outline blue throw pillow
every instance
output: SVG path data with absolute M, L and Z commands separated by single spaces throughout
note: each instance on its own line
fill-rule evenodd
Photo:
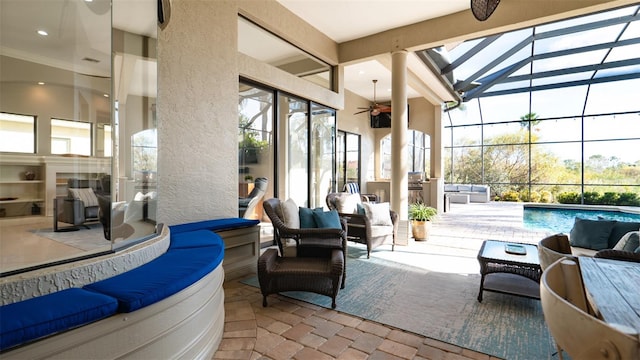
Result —
M 322 212 L 323 210 L 321 207 L 319 208 L 312 209 L 304 207 L 299 207 L 300 228 L 316 228 L 318 227 L 314 218 L 313 213 L 316 212 Z
M 608 248 L 608 239 L 615 223 L 615 221 L 583 219 L 576 216 L 574 225 L 570 232 L 570 242 L 571 246 L 579 247 L 596 250 L 600 250 Z
M 339 216 L 337 210 L 332 210 L 324 212 L 320 211 L 314 211 L 313 216 L 318 228 L 336 228 L 340 229 L 342 228 Z
M 363 205 L 360 203 L 359 203 L 355 206 L 357 206 L 357 214 L 362 215 L 366 215 L 365 209 Z

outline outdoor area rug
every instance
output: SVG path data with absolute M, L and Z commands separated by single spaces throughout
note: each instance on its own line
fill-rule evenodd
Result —
M 540 301 L 495 293 L 485 292 L 482 304 L 477 301 L 480 278 L 480 274 L 456 274 L 435 272 L 372 256 L 366 260 L 366 250 L 350 246 L 348 251 L 346 288 L 339 291 L 336 310 L 480 352 L 506 359 L 547 359 L 556 351 L 545 323 Z M 330 297 L 304 292 L 287 292 L 283 295 L 325 307 L 330 309 L 331 301 Z M 243 281 L 249 285 L 259 287 L 256 276 Z

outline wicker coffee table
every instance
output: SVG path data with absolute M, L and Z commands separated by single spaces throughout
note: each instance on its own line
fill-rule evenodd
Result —
M 485 240 L 482 245 L 477 257 L 480 264 L 481 279 L 478 297 L 480 303 L 483 297 L 483 291 L 489 291 L 537 299 L 540 299 L 539 284 L 542 271 L 539 263 L 537 245 L 524 244 L 494 240 Z

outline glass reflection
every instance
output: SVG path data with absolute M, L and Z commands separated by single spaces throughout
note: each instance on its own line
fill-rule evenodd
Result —
M 0 1 L 0 39 L 3 49 L 0 61 L 0 110 L 3 114 L 20 115 L 34 119 L 30 131 L 23 126 L 18 129 L 14 120 L 10 124 L 2 117 L 0 133 L 19 130 L 22 135 L 32 136 L 24 148 L 11 149 L 0 158 L 0 272 L 7 274 L 47 265 L 55 261 L 68 262 L 76 258 L 111 251 L 116 240 L 125 243 L 138 240 L 154 233 L 156 224 L 148 222 L 142 227 L 131 223 L 129 229 L 116 227 L 126 222 L 125 212 L 134 200 L 135 193 L 129 198 L 124 196 L 127 178 L 133 179 L 130 140 L 132 133 L 155 127 L 155 115 L 150 109 L 155 106 L 156 90 L 155 42 L 156 32 L 156 0 L 139 0 L 134 8 L 121 1 L 96 0 L 89 2 L 79 0 L 34 0 L 27 3 L 20 1 Z M 118 100 L 121 108 L 119 122 L 113 122 Z M 47 36 L 37 34 L 33 29 L 47 30 Z M 136 16 L 122 17 L 125 8 Z M 135 44 L 142 44 L 145 50 L 138 52 Z

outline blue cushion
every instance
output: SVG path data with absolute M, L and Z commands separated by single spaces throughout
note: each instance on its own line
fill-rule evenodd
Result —
M 570 242 L 571 246 L 579 247 L 596 250 L 600 250 L 608 248 L 608 240 L 613 227 L 616 221 L 596 220 L 583 219 L 576 216 L 574 225 L 570 232 Z
M 171 233 L 171 240 L 169 249 L 181 249 L 198 247 L 209 246 L 220 246 L 224 247 L 224 242 L 220 236 L 210 230 L 198 230 L 196 231 L 186 232 L 175 234 Z
M 318 226 L 313 216 L 313 212 L 322 212 L 323 210 L 321 207 L 319 208 L 312 209 L 304 207 L 299 207 L 300 228 L 317 228 Z
M 225 230 L 248 227 L 258 225 L 260 221 L 240 218 L 224 218 L 218 219 L 201 221 L 170 226 L 171 235 L 180 233 L 198 230 L 208 230 L 212 231 Z
M 336 228 L 340 229 L 342 228 L 339 215 L 336 209 L 331 211 L 321 212 L 313 212 L 313 216 L 318 228 Z
M 112 297 L 76 288 L 70 288 L 54 293 L 18 302 L 0 307 L 0 351 L 4 349 L 62 331 L 105 318 L 116 313 L 117 305 L 117 300 Z
M 139 267 L 116 276 L 86 286 L 83 288 L 108 295 L 118 299 L 118 311 L 123 312 L 130 312 L 155 303 L 172 295 L 186 288 L 196 282 L 215 269 L 222 261 L 224 254 L 224 248 L 219 244 L 206 247 L 197 247 L 171 250 L 150 262 Z
M 356 204 L 357 214 L 362 215 L 366 215 L 365 209 L 363 205 L 361 203 L 357 203 L 359 204 Z

